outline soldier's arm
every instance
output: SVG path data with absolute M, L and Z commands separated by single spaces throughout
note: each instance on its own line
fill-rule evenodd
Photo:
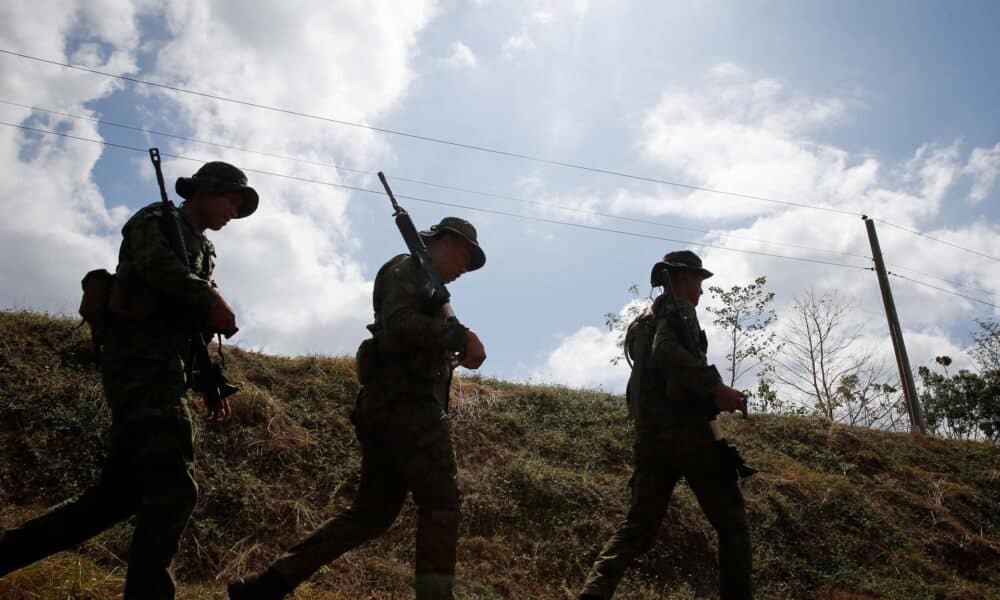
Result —
M 388 292 L 382 303 L 383 324 L 387 334 L 404 345 L 435 351 L 461 352 L 465 348 L 468 329 L 456 320 L 448 320 L 441 316 L 427 316 L 419 310 L 422 300 L 415 284 L 397 281 Z
M 202 314 L 207 314 L 216 300 L 216 295 L 211 282 L 192 273 L 174 250 L 170 242 L 162 230 L 159 217 L 155 215 L 150 215 L 145 218 L 130 223 L 123 233 L 131 248 L 130 277 L 135 277 L 142 283 L 170 300 Z
M 672 321 L 673 315 L 668 314 L 657 317 L 656 330 L 653 342 L 652 359 L 664 374 L 682 389 L 691 394 L 706 395 L 721 382 L 715 370 L 706 366 L 698 355 L 694 354 L 685 347 L 676 330 L 676 325 Z

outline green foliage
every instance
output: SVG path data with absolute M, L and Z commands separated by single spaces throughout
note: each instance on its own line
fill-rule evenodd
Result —
M 768 308 L 774 298 L 774 292 L 765 291 L 766 277 L 760 276 L 748 285 L 734 285 L 728 291 L 716 286 L 709 287 L 709 293 L 720 305 L 707 307 L 707 311 L 715 315 L 714 324 L 727 333 L 729 341 L 726 348 L 727 370 L 730 375 L 730 386 L 734 386 L 742 376 L 755 369 L 759 372 L 759 384 L 766 386 L 773 381 L 770 377 L 772 367 L 768 361 L 779 348 L 775 333 L 770 329 L 776 319 L 775 310 Z
M 923 389 L 920 397 L 928 427 L 940 434 L 963 439 L 984 439 L 994 442 L 1000 441 L 1000 369 L 988 370 L 978 373 L 962 369 L 953 375 L 949 375 L 946 368 L 953 362 L 949 356 L 938 356 L 935 361 L 944 368 L 944 373 L 934 372 L 924 365 L 917 369 L 922 380 Z

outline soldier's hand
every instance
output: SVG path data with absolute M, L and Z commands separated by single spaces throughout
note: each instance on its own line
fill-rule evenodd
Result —
M 731 387 L 720 384 L 712 390 L 712 398 L 715 405 L 721 412 L 734 412 L 738 410 L 746 417 L 748 417 L 747 407 L 745 401 L 746 397 L 744 393 Z
M 232 308 L 224 298 L 216 291 L 216 298 L 210 310 L 209 317 L 209 324 L 213 332 L 221 333 L 227 336 L 231 336 L 237 330 L 235 313 Z
M 209 415 L 210 421 L 217 423 L 225 422 L 231 416 L 231 408 L 227 399 L 223 398 L 221 401 L 213 405 L 208 405 Z
M 474 331 L 470 330 L 467 333 L 467 337 L 463 360 L 460 365 L 469 369 L 478 369 L 485 360 L 486 356 L 484 346 Z

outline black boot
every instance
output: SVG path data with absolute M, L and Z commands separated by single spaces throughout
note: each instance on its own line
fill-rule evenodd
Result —
M 292 591 L 277 574 L 270 571 L 266 571 L 231 582 L 228 586 L 228 600 L 281 600 Z

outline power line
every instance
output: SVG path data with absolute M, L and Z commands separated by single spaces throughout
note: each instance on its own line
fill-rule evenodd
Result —
M 872 267 L 866 267 L 850 264 L 733 248 L 700 242 L 688 241 L 627 231 L 537 217 L 447 202 L 412 196 L 397 194 L 397 198 L 438 205 L 537 222 L 542 222 L 645 239 L 650 239 L 710 248 L 726 251 L 832 266 L 857 270 L 872 270 Z M 81 141 L 99 144 L 116 148 L 146 153 L 146 149 L 48 130 L 0 121 L 0 125 Z M 386 195 L 381 191 L 335 183 L 311 178 L 247 168 L 243 171 L 270 176 L 378 195 Z M 162 152 L 161 156 L 199 163 L 207 162 L 201 159 Z
M 939 291 L 966 299 L 975 302 L 998 309 L 1000 309 L 1000 305 L 995 304 L 987 301 L 969 296 L 950 290 L 924 282 L 896 273 L 889 271 L 888 274 L 911 282 L 920 285 Z
M 747 199 L 762 201 L 856 216 L 861 216 L 861 213 L 828 207 L 794 202 L 714 189 L 617 171 L 496 149 L 488 147 L 347 121 L 248 101 L 117 74 L 54 60 L 37 57 L 0 48 L 0 53 L 31 60 L 172 91 L 294 116 L 348 126 L 440 144 L 536 162 L 671 186 Z
M 378 132 L 513 158 L 580 170 L 710 193 L 854 216 L 865 217 L 862 213 L 825 206 L 794 202 L 692 185 L 656 178 L 518 153 L 472 144 L 379 127 L 252 102 L 112 73 L 59 61 L 33 56 L 0 48 L 0 53 L 44 63 L 140 84 L 254 108 Z M 880 219 L 876 219 L 883 223 L 939 243 L 945 244 L 999 262 L 999 258 L 908 228 Z
M 945 279 L 919 270 L 894 264 L 886 263 L 886 266 L 894 269 L 906 271 L 941 282 L 954 288 L 964 289 L 982 295 L 989 295 L 991 292 L 983 288 L 975 287 L 949 279 Z
M 710 235 L 715 234 L 721 239 L 732 239 L 794 248 L 867 260 L 872 260 L 869 256 L 803 245 L 730 235 L 720 235 L 710 230 L 674 225 L 657 221 L 623 216 L 575 207 L 571 207 L 489 192 L 398 176 L 393 176 L 389 179 L 459 192 L 519 202 L 554 209 L 686 231 L 696 232 Z M 161 131 L 30 105 L 0 99 L 0 103 L 27 109 L 100 124 L 147 134 L 196 143 L 309 165 L 324 167 L 357 174 L 374 175 L 374 172 L 295 156 L 260 151 L 236 145 L 232 142 L 220 142 L 188 137 Z M 886 265 L 939 281 L 955 288 L 964 289 L 980 294 L 989 294 L 986 290 L 976 288 L 951 280 L 941 278 L 926 272 L 896 264 Z
M 805 245 L 765 240 L 717 233 L 710 230 L 674 225 L 657 221 L 613 214 L 576 207 L 571 207 L 506 195 L 397 176 L 393 176 L 389 179 L 459 192 L 529 204 L 547 208 L 625 221 L 717 236 L 721 239 L 729 239 L 747 241 L 755 243 L 789 247 L 834 255 L 870 260 L 869 256 L 847 252 L 837 251 Z M 293 156 L 260 151 L 239 146 L 231 142 L 224 143 L 205 140 L 109 121 L 103 119 L 64 112 L 0 99 L 0 103 L 123 129 L 232 150 L 305 164 L 325 167 L 356 174 L 375 175 L 374 172 Z
M 1000 261 L 1000 257 L 993 256 L 976 250 L 972 249 L 935 237 L 929 235 L 914 229 L 895 224 L 876 217 L 871 217 L 875 220 L 881 223 L 918 236 L 944 244 L 996 261 Z

